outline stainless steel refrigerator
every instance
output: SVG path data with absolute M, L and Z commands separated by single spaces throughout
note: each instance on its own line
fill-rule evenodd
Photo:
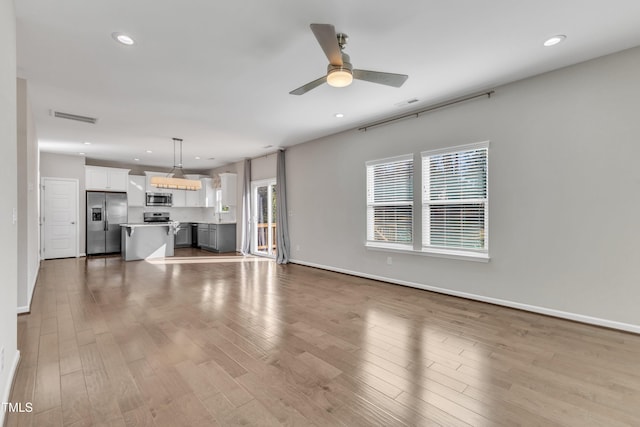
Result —
M 128 211 L 127 204 L 127 193 L 98 192 L 88 191 L 86 195 L 87 216 L 86 221 L 86 249 L 87 255 L 114 253 L 121 253 L 121 235 L 120 224 L 127 222 Z

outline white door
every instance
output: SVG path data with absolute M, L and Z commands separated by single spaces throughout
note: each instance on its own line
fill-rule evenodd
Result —
M 43 244 L 42 251 L 44 259 L 78 257 L 78 181 L 74 179 L 42 178 L 42 186 L 42 212 Z
M 252 229 L 253 233 L 252 240 L 252 252 L 257 255 L 263 255 L 273 257 L 276 255 L 276 206 L 277 188 L 275 179 L 262 181 L 252 183 L 252 218 L 253 224 Z

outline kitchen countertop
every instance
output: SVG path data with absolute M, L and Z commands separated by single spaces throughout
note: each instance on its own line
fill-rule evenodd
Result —
M 221 224 L 221 225 L 228 224 L 236 224 L 236 221 L 230 221 L 226 222 L 224 221 L 220 222 L 210 221 L 190 221 L 191 223 L 196 224 L 212 224 L 216 225 Z
M 172 222 L 138 223 L 124 223 L 119 225 L 122 227 L 129 227 L 133 228 L 137 227 L 172 226 L 176 226 L 180 224 L 212 224 L 217 225 L 236 224 L 236 221 L 230 222 L 223 222 L 201 221 L 170 221 Z
M 175 224 L 171 222 L 157 222 L 155 223 L 130 223 L 120 224 L 121 227 L 144 227 L 163 226 L 172 226 Z

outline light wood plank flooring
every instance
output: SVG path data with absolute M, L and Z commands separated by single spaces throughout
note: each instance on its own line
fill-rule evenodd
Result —
M 19 349 L 23 353 L 12 395 L 12 402 L 33 402 L 33 413 L 8 414 L 7 426 L 274 426 L 404 426 L 491 426 L 495 425 L 640 426 L 640 336 L 295 265 L 279 266 L 269 260 L 215 255 L 186 248 L 167 261 L 125 263 L 116 257 L 43 261 L 31 313 L 19 317 Z

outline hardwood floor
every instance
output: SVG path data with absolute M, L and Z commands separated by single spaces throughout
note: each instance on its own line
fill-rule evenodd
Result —
M 116 257 L 43 261 L 30 314 L 18 317 L 19 348 L 22 354 L 11 402 L 33 402 L 33 413 L 8 414 L 7 426 L 274 426 L 371 426 L 422 425 L 467 426 L 511 425 L 640 426 L 640 336 L 296 265 L 278 266 L 269 260 L 215 255 L 190 249 L 177 250 L 176 258 L 152 262 L 124 262 Z

